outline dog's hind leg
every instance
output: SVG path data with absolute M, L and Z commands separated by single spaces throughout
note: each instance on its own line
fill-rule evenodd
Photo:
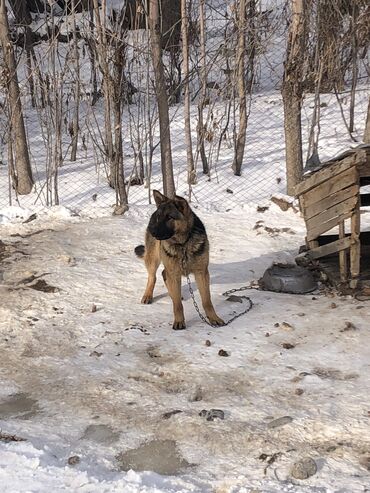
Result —
M 202 304 L 205 311 L 208 319 L 212 325 L 223 326 L 224 322 L 216 313 L 211 300 L 210 291 L 210 278 L 208 268 L 205 269 L 207 270 L 194 272 L 195 279 L 199 290 L 202 301 Z
M 153 300 L 153 293 L 156 281 L 156 274 L 158 267 L 160 263 L 160 258 L 159 253 L 157 248 L 153 244 L 153 247 L 146 249 L 144 259 L 146 267 L 148 273 L 148 277 L 146 289 L 144 294 L 141 300 L 141 303 L 146 304 L 151 304 Z

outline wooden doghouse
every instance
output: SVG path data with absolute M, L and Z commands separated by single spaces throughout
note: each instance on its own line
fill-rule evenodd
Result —
M 303 181 L 297 185 L 295 190 L 305 222 L 307 231 L 306 240 L 306 252 L 297 257 L 297 261 L 304 259 L 310 260 L 328 258 L 339 258 L 339 277 L 341 282 L 348 282 L 351 288 L 355 288 L 360 277 L 361 243 L 363 238 L 360 239 L 361 223 L 361 206 L 370 205 L 370 194 L 361 194 L 361 187 L 370 185 L 370 145 L 363 145 L 347 151 L 334 159 L 323 163 L 320 167 L 304 177 Z M 326 234 L 334 228 L 338 228 L 337 234 Z M 338 273 L 338 262 L 336 262 L 336 268 Z

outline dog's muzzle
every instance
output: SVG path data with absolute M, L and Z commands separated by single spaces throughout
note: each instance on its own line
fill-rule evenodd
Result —
M 174 235 L 174 230 L 167 225 L 166 222 L 159 222 L 157 217 L 155 213 L 154 213 L 151 218 L 149 222 L 148 229 L 150 233 L 155 239 L 160 240 L 166 240 L 170 238 Z

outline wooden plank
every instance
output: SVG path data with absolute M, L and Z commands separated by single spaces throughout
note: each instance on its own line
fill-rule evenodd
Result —
M 322 235 L 318 237 L 318 241 L 320 246 L 330 243 L 338 239 L 339 235 L 334 233 L 332 234 L 328 234 Z M 370 247 L 370 231 L 361 231 L 360 234 L 360 239 L 361 245 L 365 245 Z M 369 264 L 369 269 L 370 267 L 370 262 Z M 349 235 L 347 232 L 347 236 Z
M 319 224 L 311 229 L 307 231 L 307 241 L 310 241 L 318 238 L 319 235 L 323 233 L 330 230 L 339 224 L 340 221 L 347 219 L 352 216 L 352 211 L 342 216 L 334 218 L 331 220 L 323 224 Z
M 351 246 L 351 236 L 346 237 L 318 247 L 308 251 L 309 252 L 303 252 L 295 258 L 300 258 L 307 257 L 313 260 L 319 258 L 347 249 Z
M 307 241 L 308 248 L 311 250 L 312 250 L 318 247 L 319 245 L 318 241 L 316 240 L 310 240 L 312 241 Z
M 351 237 L 352 239 L 350 251 L 350 271 L 351 275 L 350 286 L 352 288 L 356 288 L 360 272 L 360 258 L 361 254 L 360 231 L 360 209 L 358 204 L 351 217 Z
M 352 167 L 341 173 L 329 179 L 325 182 L 313 189 L 309 191 L 304 194 L 304 200 L 306 207 L 314 204 L 318 202 L 324 198 L 348 187 L 355 184 L 358 185 L 358 181 L 359 181 L 357 169 L 353 166 Z
M 336 176 L 346 170 L 354 166 L 356 161 L 356 156 L 357 155 L 353 154 L 339 162 L 334 162 L 329 166 L 325 168 L 319 170 L 315 172 L 310 176 L 306 178 L 295 187 L 295 195 L 297 196 L 308 191 L 331 178 Z
M 319 201 L 314 204 L 306 206 L 305 203 L 305 197 L 303 196 L 300 197 L 300 201 L 301 209 L 305 219 L 309 219 L 343 201 L 350 197 L 354 196 L 358 193 L 359 189 L 358 185 L 352 185 L 342 190 L 340 190 L 326 197 Z
M 311 230 L 320 225 L 324 226 L 324 223 L 336 219 L 340 216 L 352 212 L 358 202 L 358 195 L 354 195 L 356 196 L 351 197 L 344 201 L 339 203 L 317 215 L 309 219 L 305 220 L 307 231 Z M 321 232 L 327 231 L 326 229 Z
M 362 177 L 369 177 L 370 175 L 370 162 L 368 161 L 369 162 L 362 164 L 364 165 L 359 166 L 359 175 Z
M 357 168 L 360 170 L 359 171 L 360 176 L 365 177 L 369 177 L 370 175 L 370 147 L 367 148 L 362 150 L 361 152 L 364 153 L 359 156 L 359 161 L 361 161 L 357 164 Z
M 339 260 L 340 278 L 343 282 L 347 280 L 348 270 L 347 251 L 342 249 L 339 253 Z M 339 238 L 341 239 L 345 239 L 345 225 L 344 221 L 341 221 L 339 225 Z

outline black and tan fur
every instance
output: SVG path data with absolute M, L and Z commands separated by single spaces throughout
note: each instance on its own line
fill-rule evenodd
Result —
M 147 304 L 152 303 L 157 269 L 162 261 L 164 268 L 162 275 L 173 303 L 174 318 L 173 329 L 178 330 L 185 329 L 185 323 L 183 307 L 181 299 L 181 276 L 193 273 L 201 296 L 203 307 L 210 322 L 214 325 L 224 325 L 223 320 L 216 315 L 210 296 L 210 279 L 208 270 L 209 258 L 209 244 L 205 228 L 201 221 L 191 209 L 188 203 L 184 198 L 176 196 L 172 200 L 154 189 L 153 194 L 156 203 L 157 209 L 151 217 L 146 231 L 145 246 L 141 245 L 135 248 L 135 252 L 138 257 L 143 257 L 148 273 L 148 279 L 146 289 L 141 302 Z M 184 253 L 186 257 L 186 265 L 183 261 Z

